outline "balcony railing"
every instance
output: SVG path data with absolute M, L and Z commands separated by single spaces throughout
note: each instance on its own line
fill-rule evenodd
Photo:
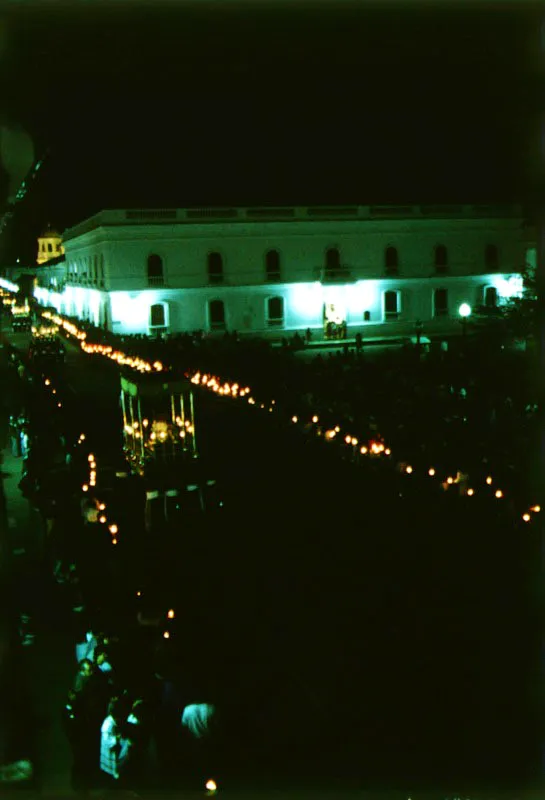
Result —
M 163 275 L 152 276 L 148 275 L 148 286 L 153 287 L 165 287 L 165 279 Z
M 323 283 L 350 282 L 354 280 L 351 269 L 345 266 L 340 266 L 338 267 L 321 267 L 319 270 L 319 280 Z

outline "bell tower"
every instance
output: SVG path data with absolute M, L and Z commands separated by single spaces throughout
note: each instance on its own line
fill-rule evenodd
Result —
M 62 244 L 62 236 L 55 230 L 49 224 L 47 228 L 38 238 L 38 243 L 37 264 L 40 265 L 48 261 L 64 254 L 64 248 Z

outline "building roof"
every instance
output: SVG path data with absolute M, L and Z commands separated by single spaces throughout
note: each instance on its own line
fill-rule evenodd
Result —
M 452 205 L 438 204 L 434 205 L 311 206 L 194 208 L 178 209 L 120 209 L 104 210 L 66 230 L 63 236 L 65 241 L 102 227 L 140 225 L 156 225 L 265 222 L 274 221 L 323 221 L 327 220 L 344 221 L 401 219 L 468 218 L 494 219 L 503 218 L 523 218 L 522 206 L 511 204 L 481 205 Z
M 62 255 L 57 255 L 47 259 L 41 263 L 37 264 L 36 267 L 38 269 L 42 267 L 50 267 L 64 263 L 66 259 L 65 254 L 60 254 Z

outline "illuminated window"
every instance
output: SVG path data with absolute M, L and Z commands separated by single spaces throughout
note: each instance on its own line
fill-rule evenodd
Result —
M 396 247 L 390 246 L 385 249 L 385 269 L 387 273 L 392 274 L 397 273 L 399 266 L 398 252 Z
M 436 245 L 434 253 L 434 263 L 435 269 L 437 273 L 443 273 L 447 272 L 448 268 L 448 261 L 447 248 L 443 245 Z
M 224 302 L 220 300 L 213 300 L 209 302 L 209 314 L 210 328 L 213 330 L 225 329 L 225 311 Z
M 160 303 L 150 306 L 150 328 L 156 329 L 159 328 L 165 328 L 167 324 L 166 319 L 166 307 L 164 303 Z
M 284 301 L 282 297 L 276 296 L 278 297 L 272 297 L 267 300 L 267 321 L 269 326 L 282 326 L 284 321 Z
M 338 248 L 328 248 L 326 251 L 326 270 L 340 270 L 340 253 Z
M 265 259 L 266 273 L 266 280 L 270 282 L 279 282 L 281 277 L 280 272 L 280 261 L 279 252 L 275 250 L 271 250 L 266 253 Z
M 384 315 L 386 320 L 394 320 L 398 318 L 399 314 L 399 292 L 394 290 L 390 290 L 385 292 L 384 293 Z
M 149 286 L 163 286 L 164 284 L 163 262 L 160 256 L 156 254 L 152 254 L 148 256 L 147 263 L 147 278 Z
M 498 253 L 498 249 L 496 245 L 490 244 L 485 247 L 485 264 L 488 269 L 493 270 L 498 269 L 499 263 Z
M 498 292 L 496 287 L 489 286 L 485 290 L 485 306 L 489 308 L 493 308 L 497 307 L 498 301 Z
M 441 288 L 434 290 L 433 301 L 433 307 L 434 317 L 447 316 L 449 312 L 448 309 L 448 290 Z
M 208 253 L 208 278 L 210 283 L 215 284 L 223 283 L 224 278 L 223 269 L 223 259 L 220 253 L 216 252 Z

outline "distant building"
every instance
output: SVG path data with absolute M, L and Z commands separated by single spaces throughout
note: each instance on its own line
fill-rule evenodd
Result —
M 38 272 L 37 300 L 66 314 L 89 320 L 114 332 L 148 334 L 204 331 L 212 333 L 235 329 L 240 334 L 277 337 L 311 329 L 316 337 L 342 327 L 350 338 L 359 332 L 365 337 L 412 334 L 417 320 L 423 321 L 425 334 L 445 334 L 459 331 L 459 305 L 496 305 L 520 290 L 522 269 L 535 247 L 534 234 L 526 228 L 520 206 L 385 206 L 105 210 L 64 232 L 64 278 L 59 282 L 59 262 L 55 266 L 55 286 L 46 263 Z
M 62 235 L 49 226 L 38 238 L 38 250 L 36 262 L 39 266 L 64 254 L 64 248 L 62 242 Z

